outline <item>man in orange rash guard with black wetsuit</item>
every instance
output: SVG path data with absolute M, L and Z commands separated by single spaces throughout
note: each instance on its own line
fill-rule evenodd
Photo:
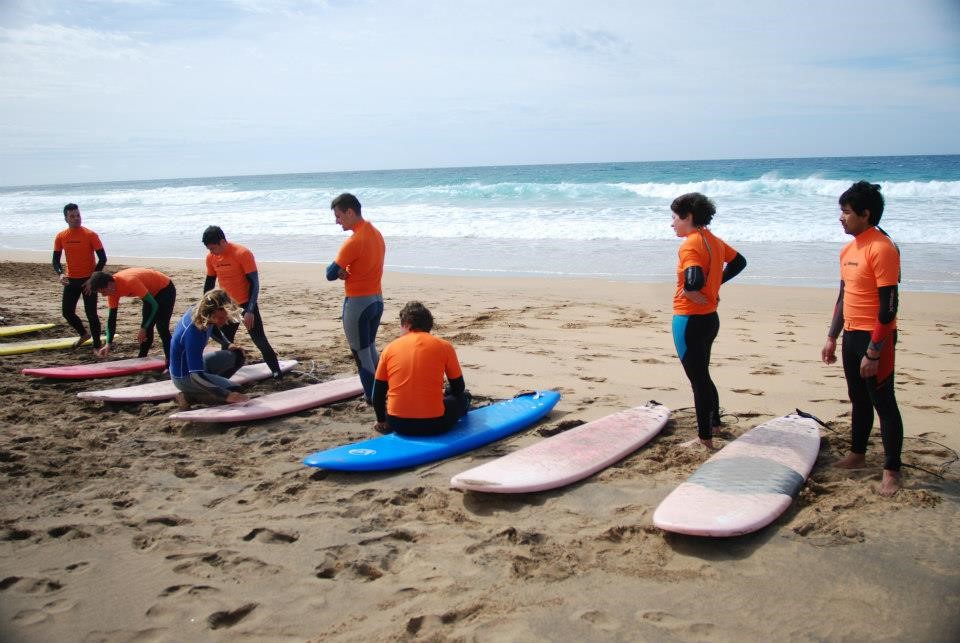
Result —
M 108 296 L 109 311 L 106 334 L 107 342 L 96 354 L 101 357 L 106 357 L 109 353 L 116 333 L 117 311 L 121 297 L 135 297 L 143 300 L 142 321 L 137 337 L 139 344 L 139 357 L 146 357 L 152 345 L 155 326 L 161 338 L 165 358 L 169 364 L 169 358 L 171 335 L 169 327 L 176 297 L 176 289 L 171 279 L 166 275 L 158 271 L 146 268 L 127 268 L 112 275 L 102 271 L 94 272 L 88 281 L 90 289 Z
M 81 346 L 88 338 L 92 338 L 94 352 L 101 347 L 101 324 L 97 311 L 97 292 L 84 289 L 85 283 L 93 272 L 102 270 L 107 262 L 107 257 L 99 236 L 91 230 L 83 226 L 79 206 L 69 202 L 63 209 L 63 216 L 69 227 L 58 233 L 55 239 L 52 260 L 52 266 L 64 288 L 62 298 L 62 315 L 80 337 L 76 345 Z M 85 312 L 90 328 L 89 334 L 76 313 L 76 304 L 82 296 Z M 61 255 L 66 254 L 66 270 L 61 265 Z
M 879 185 L 861 181 L 854 184 L 840 196 L 840 221 L 846 233 L 855 237 L 840 252 L 841 279 L 839 296 L 821 357 L 825 364 L 836 362 L 836 339 L 843 330 L 842 362 L 852 409 L 851 423 L 852 441 L 850 454 L 833 465 L 840 468 L 853 469 L 865 467 L 867 442 L 872 428 L 875 408 L 879 419 L 885 457 L 879 494 L 893 496 L 902 487 L 901 460 L 903 425 L 894 390 L 895 345 L 897 338 L 898 286 L 900 278 L 900 256 L 897 246 L 878 225 L 885 207 Z
M 430 334 L 433 326 L 433 316 L 422 303 L 413 301 L 406 304 L 399 314 L 403 334 L 387 346 L 380 356 L 373 388 L 373 405 L 377 416 L 376 430 L 380 432 L 394 431 L 401 434 L 427 436 L 447 432 L 469 410 L 471 395 L 466 391 L 461 369 L 455 350 L 451 343 Z M 449 383 L 446 392 L 443 385 L 445 375 Z
M 203 289 L 204 294 L 213 289 L 217 281 L 242 311 L 242 322 L 253 342 L 261 352 L 274 380 L 280 380 L 283 376 L 276 354 L 266 336 L 258 304 L 260 286 L 258 269 L 253 253 L 244 246 L 226 241 L 224 231 L 219 226 L 208 226 L 202 236 L 202 242 L 209 252 L 206 258 L 206 277 Z M 240 323 L 231 321 L 221 328 L 223 334 L 232 344 Z

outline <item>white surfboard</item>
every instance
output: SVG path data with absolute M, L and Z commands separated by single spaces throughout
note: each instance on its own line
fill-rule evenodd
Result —
M 557 488 L 583 479 L 622 459 L 646 443 L 662 429 L 669 417 L 669 409 L 659 404 L 651 403 L 615 413 L 579 426 L 458 474 L 451 479 L 451 486 L 466 490 L 499 493 L 525 493 Z
M 663 500 L 653 514 L 653 523 L 661 529 L 684 534 L 703 536 L 735 536 L 753 532 L 769 524 L 785 511 L 807 479 L 819 453 L 820 433 L 816 420 L 792 414 L 765 422 L 744 434 L 717 452 Z
M 359 376 L 351 376 L 326 382 L 268 394 L 239 403 L 181 411 L 170 415 L 171 420 L 190 421 L 211 423 L 245 421 L 260 419 L 288 414 L 357 396 L 363 392 Z
M 160 381 L 118 388 L 79 392 L 76 397 L 83 399 L 125 403 L 169 400 L 174 398 L 178 391 L 170 379 Z M 242 366 L 230 379 L 235 384 L 242 385 L 269 378 L 271 374 L 269 367 L 264 363 Z M 297 360 L 281 360 L 279 364 L 282 372 L 286 373 L 298 364 Z

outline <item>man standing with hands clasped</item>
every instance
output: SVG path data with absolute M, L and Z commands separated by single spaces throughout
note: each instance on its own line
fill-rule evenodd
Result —
M 373 386 L 379 358 L 375 343 L 376 337 L 383 311 L 381 281 L 383 273 L 385 253 L 385 243 L 381 234 L 372 224 L 362 218 L 360 201 L 353 194 L 345 193 L 333 199 L 331 205 L 336 221 L 344 231 L 351 231 L 352 235 L 343 243 L 335 259 L 325 271 L 328 281 L 345 280 L 345 295 L 342 312 L 343 328 L 358 369 L 366 400 L 372 402 Z
M 260 351 L 266 364 L 270 369 L 274 380 L 282 379 L 282 374 L 276 354 L 266 337 L 258 305 L 259 287 L 259 275 L 254 256 L 250 250 L 239 244 L 228 242 L 222 229 L 217 226 L 210 226 L 203 232 L 202 241 L 209 252 L 206 258 L 206 278 L 203 289 L 204 293 L 212 290 L 219 279 L 221 287 L 241 309 L 243 326 L 247 329 L 251 339 Z M 220 329 L 228 341 L 232 344 L 240 323 L 231 321 Z
M 852 409 L 852 443 L 850 453 L 833 466 L 846 469 L 857 469 L 866 467 L 866 449 L 874 418 L 874 408 L 879 416 L 881 434 L 885 457 L 879 494 L 892 497 L 901 487 L 901 455 L 903 436 L 903 425 L 894 391 L 894 353 L 897 337 L 898 285 L 900 278 L 900 257 L 898 247 L 878 225 L 885 205 L 879 186 L 860 180 L 840 196 L 840 222 L 846 233 L 855 237 L 840 252 L 841 281 L 839 295 L 825 345 L 821 352 L 822 362 L 829 364 L 836 362 L 836 339 L 843 330 L 842 362 Z

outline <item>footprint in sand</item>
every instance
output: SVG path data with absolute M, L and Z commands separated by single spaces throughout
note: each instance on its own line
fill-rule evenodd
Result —
M 207 619 L 210 629 L 214 629 L 229 628 L 235 625 L 245 618 L 256 609 L 259 603 L 248 603 L 236 609 L 227 611 L 218 611 L 211 614 Z
M 747 394 L 755 396 L 763 396 L 765 393 L 759 390 L 747 388 L 743 388 L 739 389 L 731 389 L 732 392 L 736 393 Z
M 588 623 L 597 629 L 606 632 L 612 632 L 621 628 L 621 624 L 611 615 L 601 610 L 586 610 L 574 614 L 574 618 Z
M 266 528 L 256 528 L 241 538 L 245 541 L 251 541 L 255 539 L 260 542 L 271 544 L 287 544 L 295 542 L 299 539 L 299 534 L 290 534 L 279 532 Z

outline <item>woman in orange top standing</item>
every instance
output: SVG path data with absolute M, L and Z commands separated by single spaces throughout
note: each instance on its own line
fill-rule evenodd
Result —
M 169 327 L 176 297 L 176 289 L 170 277 L 161 272 L 146 268 L 127 268 L 112 275 L 103 271 L 94 272 L 88 282 L 89 288 L 107 296 L 109 310 L 106 333 L 106 343 L 96 354 L 101 357 L 109 355 L 116 332 L 117 313 L 120 297 L 136 297 L 143 301 L 142 321 L 137 336 L 139 344 L 139 357 L 146 357 L 152 345 L 155 326 L 161 338 L 165 358 L 169 364 L 171 335 Z
M 699 441 L 708 448 L 713 449 L 713 428 L 720 426 L 720 412 L 718 392 L 709 372 L 711 347 L 719 331 L 719 318 L 717 312 L 720 285 L 740 273 L 746 266 L 745 258 L 717 237 L 707 228 L 717 210 L 712 201 L 700 193 L 688 193 L 676 198 L 671 204 L 673 228 L 677 236 L 684 239 L 678 251 L 677 285 L 673 303 L 673 337 L 678 356 L 693 389 Z

